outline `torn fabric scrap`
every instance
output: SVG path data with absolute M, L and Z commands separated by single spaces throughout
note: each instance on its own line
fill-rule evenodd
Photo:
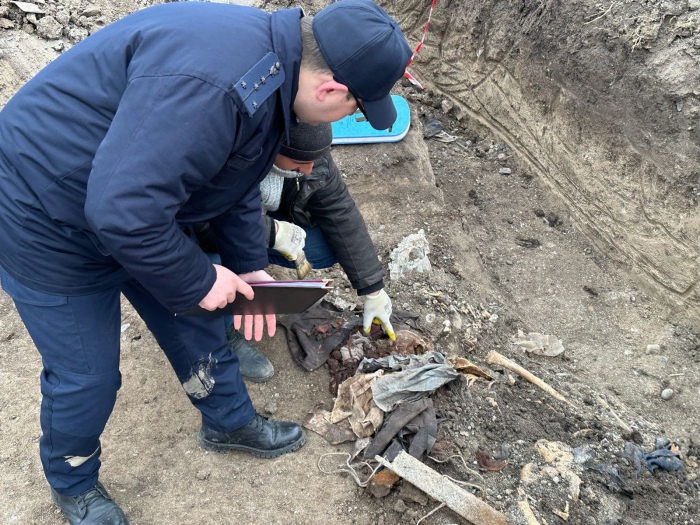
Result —
M 309 371 L 315 370 L 326 362 L 331 352 L 345 340 L 353 328 L 362 324 L 362 319 L 354 313 L 345 312 L 326 300 L 322 300 L 319 304 L 312 307 L 303 313 L 291 315 L 280 321 L 287 331 L 288 344 L 293 357 L 297 363 Z
M 313 431 L 325 438 L 330 444 L 335 445 L 346 442 L 356 440 L 357 436 L 353 432 L 347 418 L 336 424 L 330 423 L 331 413 L 323 409 L 321 404 L 319 403 L 310 410 L 303 422 L 303 427 Z
M 403 370 L 376 378 L 371 384 L 374 401 L 379 408 L 385 412 L 390 412 L 400 403 L 406 401 L 413 401 L 426 396 L 445 384 L 461 376 L 461 373 L 455 370 L 447 364 L 444 356 L 438 352 L 433 352 L 420 356 L 409 356 L 405 358 L 400 356 L 392 356 L 376 360 L 363 360 L 358 370 L 363 371 L 377 366 Z
M 390 461 L 394 459 L 400 450 L 404 450 L 417 459 L 423 459 L 425 455 L 429 454 L 436 440 L 437 434 L 437 420 L 432 400 L 424 398 L 413 402 L 402 402 L 397 409 L 389 415 L 381 430 L 376 436 L 365 452 L 365 457 L 371 459 L 378 455 L 383 455 Z
M 383 414 L 374 401 L 371 387 L 371 383 L 383 375 L 383 371 L 378 371 L 372 374 L 357 374 L 343 382 L 338 389 L 338 395 L 331 415 L 330 422 L 335 424 L 347 418 L 353 431 L 357 437 L 362 438 L 373 435 L 379 428 L 383 421 Z

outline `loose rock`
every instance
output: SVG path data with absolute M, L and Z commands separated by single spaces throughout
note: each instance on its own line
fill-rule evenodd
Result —
M 74 27 L 69 30 L 68 35 L 69 40 L 74 43 L 79 42 L 84 39 L 88 36 L 88 30 L 84 28 L 78 27 Z
M 512 172 L 511 168 L 503 167 L 499 169 L 499 173 L 503 175 L 510 175 Z
M 51 16 L 45 16 L 37 22 L 36 27 L 38 35 L 43 38 L 49 40 L 56 40 L 61 38 L 63 29 L 61 25 L 56 19 Z
M 58 11 L 55 16 L 55 18 L 61 25 L 65 26 L 69 24 L 70 20 L 70 14 L 66 11 Z
M 660 345 L 656 344 L 650 344 L 648 345 L 647 345 L 645 353 L 648 355 L 657 355 L 659 354 L 661 350 Z
M 674 393 L 673 389 L 668 388 L 664 389 L 661 393 L 661 398 L 665 400 L 669 400 L 673 397 Z
M 405 503 L 402 499 L 398 499 L 395 504 L 394 507 L 394 511 L 398 513 L 403 514 L 407 509 L 407 507 Z
M 391 279 L 399 279 L 414 273 L 429 273 L 432 268 L 428 256 L 430 248 L 423 229 L 416 233 L 405 237 L 391 253 L 391 261 L 389 264 Z
M 278 408 L 276 403 L 272 402 L 273 403 L 268 403 L 264 408 L 264 409 L 267 413 L 272 415 L 276 412 Z
M 404 499 L 417 503 L 422 506 L 426 506 L 428 503 L 428 497 L 425 493 L 421 491 L 411 484 L 404 481 L 401 486 L 399 495 Z
M 91 6 L 86 7 L 82 14 L 83 16 L 88 17 L 96 16 L 101 14 L 101 10 L 100 7 L 93 5 L 89 5 Z

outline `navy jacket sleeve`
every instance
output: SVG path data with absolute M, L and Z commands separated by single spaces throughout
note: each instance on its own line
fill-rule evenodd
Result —
M 257 183 L 252 191 L 247 193 L 243 200 L 225 214 L 215 218 L 210 221 L 211 226 L 215 241 L 224 266 L 235 273 L 244 273 L 262 269 L 268 266 L 267 248 L 264 234 L 260 191 Z
M 307 210 L 319 227 L 332 251 L 359 295 L 365 295 L 383 288 L 383 279 L 385 272 L 378 258 L 377 253 L 362 216 L 347 188 L 330 154 L 326 154 L 329 175 L 327 184 L 315 191 L 308 202 Z
M 109 130 L 95 156 L 88 184 L 85 212 L 88 223 L 109 253 L 134 277 L 166 307 L 175 312 L 183 312 L 196 305 L 204 298 L 215 282 L 215 270 L 201 250 L 183 234 L 175 219 L 177 212 L 187 201 L 191 193 L 216 175 L 228 158 L 234 138 L 238 114 L 235 104 L 224 90 L 191 75 L 141 77 L 131 81 L 122 98 Z

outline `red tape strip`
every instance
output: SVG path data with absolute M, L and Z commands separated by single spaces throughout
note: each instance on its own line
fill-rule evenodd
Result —
M 432 15 L 436 0 L 433 0 L 429 13 L 428 19 L 425 26 L 421 41 L 420 42 L 413 53 L 406 67 L 405 76 L 412 84 L 418 86 L 421 90 L 423 87 L 418 80 L 409 73 L 408 68 L 411 64 L 424 42 Z

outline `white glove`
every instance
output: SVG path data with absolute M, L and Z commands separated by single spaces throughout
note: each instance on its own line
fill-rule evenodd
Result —
M 392 305 L 391 300 L 383 288 L 377 295 L 366 295 L 364 305 L 363 328 L 365 333 L 369 333 L 372 323 L 376 324 L 380 324 L 391 340 L 395 340 L 395 334 L 390 321 L 390 317 L 392 313 Z
M 275 220 L 278 229 L 276 233 L 275 242 L 273 249 L 279 252 L 286 258 L 291 261 L 295 261 L 302 251 L 305 245 L 306 232 L 300 227 L 288 222 Z

